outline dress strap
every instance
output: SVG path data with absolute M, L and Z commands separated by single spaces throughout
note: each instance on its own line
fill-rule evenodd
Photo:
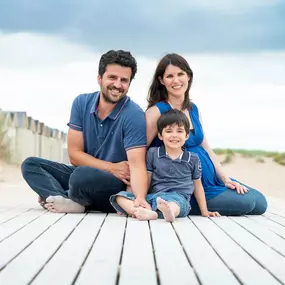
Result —
M 157 105 L 157 107 L 160 111 L 161 115 L 162 114 L 172 109 L 169 103 L 165 101 L 161 101 L 155 104 L 156 107 Z

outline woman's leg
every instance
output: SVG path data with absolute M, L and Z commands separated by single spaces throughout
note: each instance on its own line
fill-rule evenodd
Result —
M 209 199 L 207 202 L 207 206 L 209 211 L 218 211 L 221 215 L 225 215 L 229 216 L 231 215 L 235 216 L 244 215 L 251 212 L 255 207 L 255 195 L 250 191 L 244 195 L 238 194 L 235 190 L 227 189 L 227 190 L 213 198 Z M 197 203 L 193 203 L 192 208 L 189 215 L 201 215 L 201 213 Z

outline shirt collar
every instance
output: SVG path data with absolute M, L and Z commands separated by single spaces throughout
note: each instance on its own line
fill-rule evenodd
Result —
M 177 159 L 178 160 L 186 162 L 189 162 L 190 158 L 190 152 L 189 152 L 186 150 L 184 150 L 181 158 Z M 158 148 L 158 155 L 159 159 L 161 157 L 167 156 L 166 150 L 164 145 L 163 145 Z
M 114 120 L 118 117 L 121 112 L 126 104 L 130 99 L 128 96 L 126 96 L 120 100 L 116 105 L 112 112 L 108 115 L 108 117 Z M 100 96 L 100 92 L 98 91 L 99 92 L 95 92 L 94 100 L 91 107 L 90 114 L 96 114 L 97 116 L 97 108 Z

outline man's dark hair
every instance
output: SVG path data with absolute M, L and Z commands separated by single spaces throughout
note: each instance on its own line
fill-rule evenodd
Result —
M 183 112 L 176 109 L 172 109 L 162 114 L 159 118 L 157 122 L 157 125 L 158 133 L 161 135 L 164 128 L 173 124 L 177 124 L 179 127 L 184 126 L 187 136 L 190 132 L 190 124 L 189 120 L 185 114 Z
M 111 50 L 101 56 L 99 63 L 99 67 L 98 72 L 101 77 L 102 77 L 106 70 L 107 65 L 112 64 L 116 64 L 125 67 L 130 67 L 132 71 L 131 78 L 131 80 L 134 79 L 135 75 L 137 71 L 137 63 L 135 59 L 131 54 L 131 53 L 127 51 L 120 50 L 114 51 L 116 50 Z

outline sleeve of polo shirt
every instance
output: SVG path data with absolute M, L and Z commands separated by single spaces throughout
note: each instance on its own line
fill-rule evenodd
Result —
M 200 179 L 202 174 L 202 169 L 200 160 L 198 156 L 199 155 L 193 154 L 191 154 L 191 159 L 190 159 L 192 166 L 192 179 L 195 180 Z
M 82 118 L 83 115 L 82 110 L 81 97 L 80 95 L 74 99 L 71 110 L 70 119 L 69 123 L 67 125 L 72 129 L 78 131 L 83 131 L 83 127 Z
M 134 148 L 144 147 L 147 145 L 146 132 L 146 125 L 145 116 L 143 111 L 139 111 L 134 115 L 133 113 L 133 116 L 128 116 L 125 121 L 124 128 L 124 146 L 126 151 L 127 151 Z

